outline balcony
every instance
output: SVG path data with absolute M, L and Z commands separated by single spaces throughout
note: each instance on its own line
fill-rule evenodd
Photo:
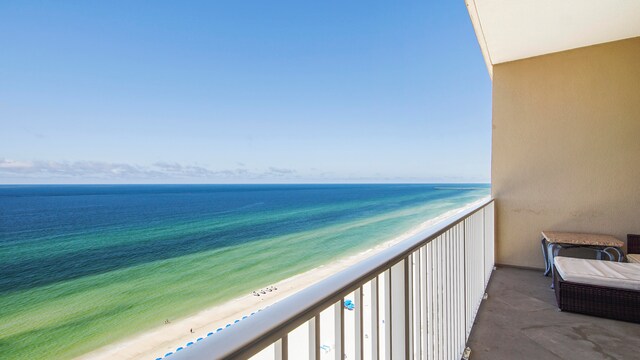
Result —
M 625 359 L 640 348 L 640 327 L 635 324 L 558 311 L 553 291 L 549 288 L 550 279 L 537 270 L 493 266 L 494 201 L 488 201 L 298 293 L 225 330 L 171 355 L 169 359 L 220 359 L 225 358 L 284 359 L 458 359 L 467 357 L 471 351 L 472 359 Z M 354 301 L 353 311 L 346 308 L 345 298 Z
M 251 358 L 260 359 L 359 359 L 368 358 L 407 359 L 411 358 L 458 359 L 464 356 L 467 341 L 494 267 L 494 202 L 488 200 L 450 219 L 279 302 L 225 330 L 169 356 L 172 360 L 191 359 Z M 352 300 L 354 306 L 350 306 L 346 299 Z
M 599 359 L 629 359 L 640 349 L 640 327 L 636 324 L 558 311 L 554 293 L 549 287 L 550 278 L 542 276 L 542 271 L 499 266 L 493 273 L 487 290 L 488 298 L 482 303 L 467 345 L 472 349 L 472 360 L 531 359 L 564 359 L 568 360 Z

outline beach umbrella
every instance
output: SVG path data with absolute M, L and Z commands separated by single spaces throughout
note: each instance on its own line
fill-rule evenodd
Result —
M 237 323 L 241 320 L 235 320 L 234 323 Z
M 219 328 L 215 331 L 218 332 L 219 332 L 223 330 L 222 328 Z
M 247 317 L 246 315 L 242 317 L 243 320 L 247 318 L 248 316 Z
M 355 304 L 350 300 L 348 299 L 344 301 L 344 307 L 349 310 L 353 310 L 355 308 Z
M 210 336 L 214 334 L 213 332 L 210 332 L 206 335 L 209 336 Z
M 176 352 L 183 350 L 183 347 L 178 347 L 176 350 Z
M 187 347 L 192 345 L 195 343 L 191 342 L 188 342 L 186 345 Z
M 197 338 L 196 342 L 197 341 L 200 341 L 204 339 L 202 338 Z
M 227 328 L 231 326 L 231 324 L 227 324 L 225 327 Z
M 167 353 L 163 356 L 166 357 L 167 357 L 173 354 L 173 352 L 168 352 L 170 353 Z

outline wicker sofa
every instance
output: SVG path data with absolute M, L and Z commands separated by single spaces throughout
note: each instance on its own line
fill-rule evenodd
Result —
M 629 234 L 627 237 L 627 261 L 634 263 L 640 263 L 640 235 L 633 234 Z
M 640 323 L 640 263 L 617 263 L 594 260 L 557 257 L 554 266 L 555 282 L 554 287 L 557 303 L 561 311 L 566 311 L 630 322 Z M 640 235 L 629 235 L 628 254 L 640 254 Z

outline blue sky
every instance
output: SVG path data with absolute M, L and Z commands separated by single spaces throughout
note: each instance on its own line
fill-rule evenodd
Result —
M 490 174 L 491 84 L 463 1 L 373 1 L 343 1 L 2 1 L 0 8 L 0 183 L 256 183 L 325 182 L 488 182 Z

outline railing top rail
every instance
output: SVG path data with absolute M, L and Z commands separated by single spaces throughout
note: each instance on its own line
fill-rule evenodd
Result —
M 397 244 L 353 265 L 346 269 L 298 292 L 286 298 L 225 330 L 204 339 L 181 351 L 170 356 L 170 360 L 191 359 L 249 358 L 311 318 L 355 289 L 408 256 L 412 252 L 436 238 L 494 201 L 489 198 L 472 207 L 414 235 Z

